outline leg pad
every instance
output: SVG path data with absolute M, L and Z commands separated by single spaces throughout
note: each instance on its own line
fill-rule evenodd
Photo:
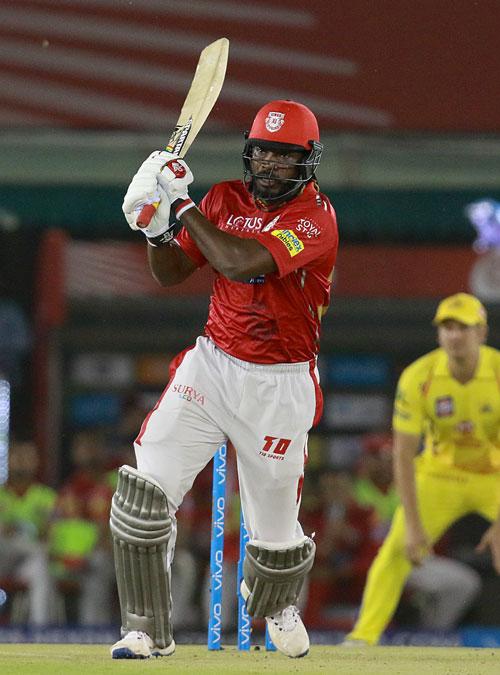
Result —
M 122 634 L 134 630 L 147 632 L 158 648 L 166 648 L 172 643 L 171 602 L 169 579 L 166 560 L 167 548 L 172 529 L 172 520 L 169 514 L 166 495 L 156 481 L 127 465 L 120 467 L 118 485 L 112 501 L 110 523 L 113 540 L 115 565 L 122 620 Z
M 247 602 L 247 610 L 250 615 L 256 617 L 264 617 L 273 615 L 291 605 L 295 605 L 307 574 L 313 566 L 316 547 L 314 541 L 307 536 L 303 539 L 285 544 L 275 545 L 255 540 L 247 542 L 243 573 L 245 583 L 250 593 Z

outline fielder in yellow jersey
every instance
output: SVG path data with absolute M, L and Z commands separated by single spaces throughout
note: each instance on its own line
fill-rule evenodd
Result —
M 468 514 L 478 513 L 492 523 L 477 546 L 478 553 L 490 548 L 495 571 L 500 574 L 500 351 L 484 345 L 487 335 L 486 311 L 478 299 L 468 294 L 460 293 L 444 299 L 439 305 L 433 321 L 437 328 L 439 348 L 414 361 L 401 375 L 395 399 L 393 422 L 394 436 L 394 472 L 401 503 L 395 514 L 390 531 L 369 571 L 359 618 L 345 642 L 348 646 L 376 644 L 395 612 L 406 580 L 414 564 L 419 565 L 432 550 L 432 546 L 455 521 Z M 423 451 L 418 455 L 423 440 Z

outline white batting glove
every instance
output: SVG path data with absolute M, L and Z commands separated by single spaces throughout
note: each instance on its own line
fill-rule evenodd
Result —
M 171 209 L 170 202 L 166 193 L 160 186 L 157 186 L 154 201 L 157 206 L 152 217 L 147 226 L 141 226 L 136 223 L 139 217 L 145 204 L 139 203 L 135 209 L 131 212 L 125 213 L 125 217 L 131 228 L 135 230 L 139 230 L 144 233 L 148 241 L 152 246 L 156 246 L 168 243 L 174 237 L 175 219 L 170 222 L 170 215 Z
M 188 187 L 194 180 L 192 173 L 185 161 L 177 157 L 166 162 L 157 175 L 158 184 L 164 189 L 168 196 L 171 204 L 173 204 L 178 218 L 189 208 L 195 206 L 188 194 Z
M 159 188 L 156 176 L 163 166 L 167 162 L 176 156 L 166 151 L 154 151 L 141 165 L 132 180 L 125 195 L 122 207 L 126 219 L 131 229 L 136 230 L 141 229 L 137 223 L 137 218 L 142 208 L 147 204 L 152 204 L 160 201 L 159 192 Z

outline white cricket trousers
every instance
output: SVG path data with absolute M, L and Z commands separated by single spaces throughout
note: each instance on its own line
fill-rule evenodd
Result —
M 193 348 L 184 351 L 172 362 L 170 381 L 155 407 L 146 418 L 134 445 L 138 469 L 159 481 L 167 496 L 171 515 L 175 514 L 198 474 L 212 458 L 219 447 L 230 440 L 236 449 L 239 485 L 244 519 L 250 538 L 273 543 L 289 542 L 301 538 L 303 534 L 298 518 L 305 462 L 307 455 L 307 436 L 310 428 L 320 415 L 322 400 L 315 364 L 305 363 L 263 365 L 239 360 L 222 351 L 208 337 L 200 337 Z

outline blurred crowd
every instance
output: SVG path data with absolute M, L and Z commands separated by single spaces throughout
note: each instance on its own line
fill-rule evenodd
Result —
M 8 482 L 0 487 L 0 586 L 5 592 L 0 610 L 0 623 L 20 623 L 34 626 L 76 624 L 86 626 L 120 624 L 108 517 L 119 465 L 134 464 L 132 441 L 145 412 L 132 404 L 117 430 L 90 428 L 74 431 L 68 443 L 68 473 L 57 490 L 40 481 L 40 455 L 34 441 L 11 437 Z M 314 537 L 318 548 L 315 565 L 300 599 L 301 609 L 310 629 L 350 630 L 358 609 L 368 568 L 385 536 L 398 500 L 393 484 L 391 436 L 387 433 L 374 433 L 360 437 L 360 450 L 349 466 L 336 466 L 326 459 L 321 436 L 313 437 L 304 487 L 301 516 L 304 531 Z M 436 554 L 412 573 L 395 618 L 396 625 L 443 630 L 452 628 L 469 615 L 480 595 L 489 564 L 467 549 L 462 531 L 454 543 L 453 529 L 436 549 Z M 206 630 L 208 610 L 212 464 L 208 465 L 198 478 L 179 511 L 178 542 L 171 574 L 176 629 Z M 237 619 L 236 568 L 239 552 L 239 504 L 234 454 L 229 452 L 225 542 L 223 629 L 234 631 Z

